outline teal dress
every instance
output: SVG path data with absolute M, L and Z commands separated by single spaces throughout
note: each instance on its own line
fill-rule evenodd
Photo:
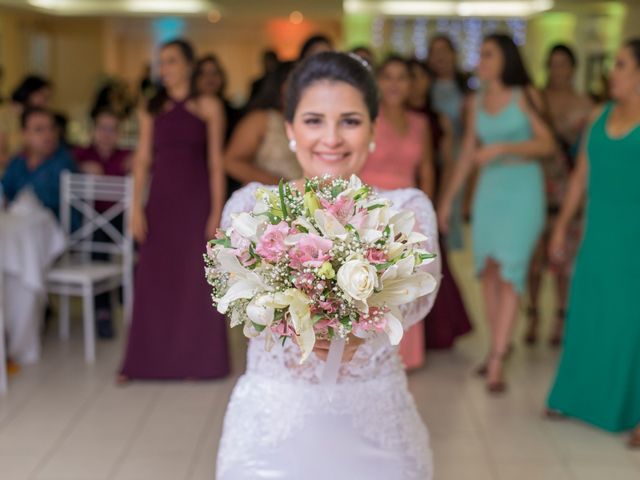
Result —
M 555 381 L 548 400 L 549 408 L 613 432 L 629 430 L 640 424 L 640 286 L 640 189 L 637 182 L 640 177 L 640 125 L 621 138 L 611 138 L 606 131 L 606 124 L 613 105 L 608 104 L 590 130 L 587 145 L 589 171 L 585 233 L 577 258 L 570 294 L 564 349 Z
M 482 273 L 489 258 L 500 264 L 502 278 L 512 284 L 518 294 L 524 291 L 530 261 L 543 229 L 545 221 L 545 202 L 543 173 L 538 161 L 511 155 L 503 155 L 481 168 L 474 200 L 472 230 L 475 269 L 478 274 Z M 518 105 L 522 93 L 520 89 L 514 89 L 510 103 L 496 114 L 487 113 L 482 106 L 482 93 L 477 94 L 476 123 L 477 136 L 483 146 L 498 143 L 519 143 L 533 138 L 533 132 L 528 116 Z

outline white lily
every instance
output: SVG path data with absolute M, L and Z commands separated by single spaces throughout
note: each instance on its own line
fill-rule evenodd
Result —
M 392 214 L 389 219 L 389 225 L 392 227 L 394 234 L 401 234 L 407 237 L 412 233 L 415 225 L 415 215 L 413 211 L 407 210 L 402 210 Z
M 259 233 L 264 225 L 265 221 L 257 218 L 246 212 L 235 214 L 231 214 L 231 220 L 232 226 L 235 231 L 243 237 L 247 238 L 255 242 L 258 240 Z
M 236 300 L 241 299 L 251 299 L 259 293 L 270 289 L 255 272 L 249 270 L 242 266 L 236 257 L 230 249 L 220 249 L 217 255 L 217 259 L 222 270 L 230 274 L 229 280 L 230 286 L 224 296 L 216 300 L 218 311 L 223 314 L 227 312 L 230 304 Z
M 327 211 L 322 209 L 315 210 L 314 216 L 319 229 L 324 237 L 332 239 L 337 238 L 343 240 L 347 237 L 348 233 L 344 226 L 339 221 L 336 217 Z
M 387 269 L 380 279 L 382 286 L 381 291 L 374 293 L 368 301 L 369 305 L 378 306 L 388 305 L 393 306 L 402 305 L 411 302 L 420 297 L 428 294 L 434 291 L 437 286 L 437 282 L 431 274 L 422 271 L 414 272 L 415 262 L 415 257 L 412 255 L 392 266 Z
M 300 364 L 306 360 L 313 350 L 315 343 L 315 335 L 309 306 L 311 299 L 302 292 L 291 287 L 283 292 L 277 292 L 269 296 L 265 303 L 273 308 L 284 308 L 288 306 L 288 311 L 291 319 L 292 325 L 296 333 L 297 341 L 302 354 Z
M 254 297 L 246 308 L 247 315 L 252 322 L 267 328 L 270 327 L 274 320 L 275 310 L 270 301 L 273 294 L 265 294 Z
M 402 316 L 397 308 L 391 308 L 389 312 L 384 315 L 386 322 L 384 330 L 388 337 L 391 345 L 399 345 L 402 338 L 404 334 L 404 330 L 403 325 L 401 320 Z

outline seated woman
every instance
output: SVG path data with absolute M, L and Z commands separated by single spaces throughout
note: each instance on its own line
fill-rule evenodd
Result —
M 115 111 L 104 107 L 92 113 L 94 125 L 92 136 L 92 141 L 89 146 L 74 149 L 74 156 L 78 164 L 78 168 L 84 173 L 97 175 L 124 176 L 131 171 L 131 150 L 119 148 L 120 130 L 120 118 Z M 98 336 L 102 339 L 110 339 L 114 337 L 111 306 L 108 292 L 96 297 L 96 323 Z M 110 237 L 102 230 L 97 230 L 94 234 L 94 240 L 100 242 L 110 241 Z M 116 229 L 121 232 L 123 225 L 123 215 L 119 215 L 110 221 Z M 108 202 L 97 202 L 96 211 L 103 213 L 112 205 Z M 108 260 L 109 255 L 104 253 L 94 253 L 92 257 L 96 260 Z
M 93 114 L 93 131 L 91 144 L 86 147 L 75 148 L 73 154 L 78 164 L 80 171 L 91 174 L 100 175 L 123 176 L 128 174 L 131 169 L 131 150 L 119 148 L 119 134 L 120 120 L 116 112 L 104 107 Z
M 1 181 L 4 194 L 9 203 L 13 202 L 21 191 L 27 187 L 31 188 L 44 207 L 52 211 L 59 218 L 60 196 L 60 174 L 66 170 L 75 171 L 76 167 L 72 157 L 68 151 L 59 145 L 58 133 L 53 114 L 45 109 L 34 107 L 24 111 L 21 117 L 21 124 L 23 147 L 22 152 L 12 158 Z

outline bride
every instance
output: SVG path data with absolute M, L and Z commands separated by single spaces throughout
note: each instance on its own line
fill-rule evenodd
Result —
M 397 350 L 382 338 L 363 341 L 353 337 L 347 344 L 337 382 L 330 391 L 320 383 L 329 345 L 318 342 L 310 358 L 300 366 L 298 348 L 292 341 L 265 352 L 264 339 L 252 339 L 249 344 L 246 373 L 240 378 L 233 392 L 227 409 L 217 462 L 217 480 L 289 479 L 294 480 L 400 480 L 411 479 L 430 480 L 434 476 L 427 430 L 416 409 Z M 373 145 L 371 141 L 378 102 L 375 80 L 366 65 L 346 54 L 326 52 L 311 57 L 298 66 L 290 78 L 286 96 L 286 126 L 291 148 L 295 153 L 306 177 L 329 175 L 347 178 L 362 168 Z M 414 189 L 401 189 L 381 193 L 397 207 L 415 212 L 417 230 L 430 237 L 425 246 L 428 251 L 438 252 L 436 219 L 431 203 L 423 193 Z M 252 183 L 235 193 L 226 205 L 221 226 L 228 229 L 231 214 L 251 210 L 255 202 L 254 193 L 260 184 Z M 426 316 L 434 302 L 435 292 L 404 307 L 405 329 Z M 425 267 L 436 278 L 440 278 L 440 265 L 438 259 Z

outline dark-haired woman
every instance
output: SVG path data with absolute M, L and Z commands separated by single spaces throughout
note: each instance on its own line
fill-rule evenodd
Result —
M 412 85 L 411 71 L 407 62 L 400 57 L 391 56 L 380 65 L 377 72 L 378 87 L 380 94 L 380 108 L 376 123 L 374 140 L 375 146 L 360 174 L 363 181 L 373 186 L 386 190 L 402 188 L 420 188 L 428 197 L 433 198 L 435 179 L 431 145 L 431 136 L 425 116 L 408 110 L 408 102 Z M 424 365 L 425 342 L 423 325 L 417 324 L 405 333 L 400 346 L 400 354 L 407 370 L 414 370 Z
M 588 122 L 593 105 L 588 97 L 577 92 L 574 85 L 576 58 L 572 50 L 564 44 L 558 44 L 551 49 L 547 60 L 548 82 L 543 94 L 556 139 L 557 146 L 556 153 L 544 163 L 545 169 L 547 205 L 547 225 L 541 241 L 533 258 L 529 275 L 529 305 L 527 313 L 529 323 L 525 339 L 528 344 L 536 344 L 539 323 L 538 304 L 540 286 L 543 270 L 547 262 L 546 250 L 552 226 L 563 203 L 569 175 L 575 162 L 581 135 Z M 564 262 L 550 265 L 555 281 L 556 307 L 555 319 L 550 340 L 551 346 L 560 346 L 565 318 L 567 294 L 575 256 L 580 239 L 581 221 L 577 215 L 569 226 L 567 250 Z
M 445 35 L 435 35 L 430 42 L 427 62 L 429 70 L 433 73 L 434 77 L 429 93 L 432 100 L 432 108 L 439 115 L 446 117 L 452 126 L 452 142 L 454 159 L 457 159 L 459 153 L 463 135 L 465 98 L 468 92 L 466 77 L 458 68 L 457 51 L 451 39 Z M 448 247 L 453 250 L 457 250 L 463 248 L 463 200 L 464 194 L 462 190 L 457 196 L 454 203 L 446 239 Z M 444 178 L 445 182 L 449 176 L 445 174 Z
M 279 64 L 274 71 L 267 75 L 258 96 L 249 107 L 249 111 L 237 126 L 225 154 L 225 166 L 228 176 L 242 184 L 253 182 L 275 185 L 280 179 L 291 180 L 301 177 L 301 169 L 294 153 L 289 147 L 289 141 L 286 135 L 283 108 L 283 91 L 287 77 L 293 66 L 290 62 Z
M 640 448 L 640 303 L 637 296 L 640 291 L 640 256 L 637 252 L 640 235 L 640 190 L 637 185 L 640 172 L 640 38 L 626 43 L 617 54 L 613 70 L 610 75 L 610 95 L 613 100 L 594 114 L 574 171 L 571 176 L 566 198 L 556 223 L 549 247 L 551 259 L 562 262 L 566 254 L 567 234 L 572 217 L 578 212 L 585 193 L 587 198 L 585 229 L 572 281 L 563 351 L 555 382 L 548 400 L 548 407 L 553 411 L 576 418 L 612 432 L 633 431 L 629 443 L 630 447 Z
M 355 479 L 432 480 L 433 470 L 427 432 L 407 387 L 407 383 L 397 350 L 386 341 L 349 339 L 336 384 L 327 387 L 320 384 L 330 342 L 318 342 L 313 354 L 300 366 L 299 360 L 300 350 L 293 341 L 266 351 L 264 347 L 264 337 L 250 339 L 246 374 L 239 379 L 231 397 L 225 418 L 217 463 L 217 480 L 301 479 L 308 480 L 351 480 Z M 294 71 L 288 85 L 285 114 L 288 134 L 305 177 L 327 175 L 345 178 L 359 172 L 368 158 L 378 106 L 375 79 L 361 61 L 346 54 L 327 52 L 310 57 Z M 438 251 L 435 217 L 431 203 L 422 191 L 412 188 L 402 188 L 382 192 L 397 208 L 414 210 L 418 229 L 430 239 L 424 247 L 431 251 Z M 229 225 L 232 214 L 251 210 L 255 204 L 255 193 L 262 185 L 254 183 L 236 192 L 225 207 L 223 226 Z M 434 301 L 435 292 L 419 299 L 406 310 L 405 329 L 424 318 Z M 440 277 L 439 259 L 426 267 L 435 278 Z M 299 179 L 292 184 L 298 189 L 303 188 L 303 181 Z
M 430 136 L 430 148 L 432 152 L 435 174 L 435 187 L 433 195 L 435 202 L 441 196 L 453 169 L 453 136 L 452 125 L 448 117 L 433 111 L 429 94 L 432 81 L 432 76 L 424 63 L 414 59 L 409 62 L 412 78 L 412 94 L 409 100 L 410 109 L 425 115 L 429 126 Z M 437 299 L 431 312 L 424 321 L 425 339 L 425 345 L 427 349 L 439 350 L 452 348 L 457 338 L 471 331 L 472 327 L 460 292 L 455 279 L 448 265 L 445 239 L 441 236 L 440 240 L 442 269 L 442 279 Z
M 223 104 L 226 121 L 226 129 L 224 139 L 226 145 L 230 139 L 233 132 L 241 116 L 241 111 L 233 106 L 226 96 L 227 82 L 227 74 L 223 66 L 217 56 L 212 53 L 203 57 L 196 63 L 194 79 L 195 92 L 199 95 L 208 95 L 218 97 Z
M 488 392 L 501 393 L 507 388 L 503 378 L 503 362 L 510 344 L 518 308 L 519 296 L 524 290 L 531 257 L 545 222 L 544 179 L 539 159 L 552 154 L 555 148 L 552 134 L 541 116 L 542 101 L 539 95 L 532 87 L 518 50 L 511 38 L 501 34 L 494 34 L 487 37 L 482 44 L 478 75 L 484 85 L 477 95 L 470 97 L 468 122 L 462 152 L 451 182 L 448 186 L 439 209 L 439 218 L 442 229 L 446 231 L 453 200 L 474 166 L 480 167 L 480 175 L 473 205 L 473 247 L 476 272 L 480 275 L 487 319 L 491 335 L 489 355 L 479 372 L 486 375 Z
M 21 146 L 21 135 L 20 118 L 22 114 L 26 109 L 31 107 L 48 109 L 52 92 L 51 83 L 46 79 L 36 75 L 27 75 L 11 94 L 11 102 L 7 103 L 0 108 L 0 170 L 6 163 L 10 156 L 17 153 Z
M 311 36 L 305 41 L 300 50 L 298 61 L 301 61 L 309 57 L 318 53 L 329 51 L 333 51 L 333 46 L 332 41 L 325 35 L 321 34 L 317 34 Z
M 191 94 L 191 81 L 194 63 L 193 49 L 186 41 L 177 40 L 162 45 L 159 55 L 159 68 L 163 87 L 139 114 L 140 136 L 133 162 L 134 192 L 131 220 L 133 236 L 140 245 L 139 260 L 136 271 L 133 312 L 128 344 L 120 379 L 205 379 L 225 376 L 229 370 L 227 354 L 226 327 L 224 318 L 212 309 L 208 287 L 202 276 L 202 253 L 206 239 L 213 237 L 219 224 L 225 193 L 225 182 L 221 155 L 224 127 L 224 120 L 221 103 L 216 99 Z M 146 208 L 144 202 L 145 192 L 149 185 L 149 193 Z

